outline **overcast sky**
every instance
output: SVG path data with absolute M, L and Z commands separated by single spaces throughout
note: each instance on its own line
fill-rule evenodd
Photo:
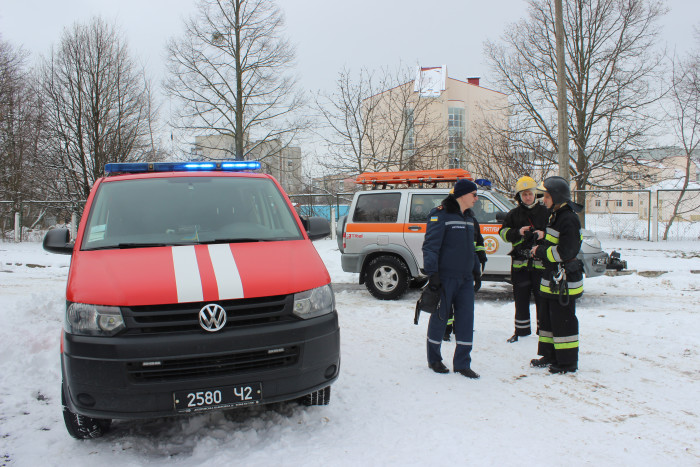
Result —
M 459 79 L 474 76 L 482 77 L 482 83 L 489 83 L 489 71 L 482 56 L 482 44 L 487 39 L 497 40 L 508 25 L 525 16 L 526 4 L 524 0 L 499 0 L 490 2 L 469 0 L 388 0 L 283 0 L 278 2 L 286 13 L 287 35 L 297 48 L 298 73 L 304 88 L 314 90 L 331 90 L 338 73 L 345 65 L 354 71 L 360 68 L 377 69 L 385 65 L 393 68 L 399 64 L 430 66 L 447 65 L 449 76 Z M 0 35 L 15 45 L 21 45 L 35 56 L 47 54 L 51 46 L 58 43 L 62 30 L 76 22 L 86 22 L 95 14 L 114 21 L 121 27 L 133 53 L 147 65 L 153 78 L 159 82 L 163 73 L 163 52 L 166 39 L 182 32 L 182 19 L 194 12 L 195 0 L 0 0 Z M 669 47 L 684 51 L 693 38 L 693 26 L 700 25 L 700 0 L 670 0 L 666 3 L 672 9 L 664 20 L 664 40 Z

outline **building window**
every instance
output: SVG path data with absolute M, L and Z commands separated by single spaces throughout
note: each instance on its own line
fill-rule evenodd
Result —
M 622 206 L 622 200 L 616 200 L 615 202 L 615 206 L 620 207 Z
M 415 149 L 415 129 L 414 114 L 414 110 L 407 107 L 404 111 L 405 125 L 405 129 L 403 149 L 404 154 L 409 157 L 413 156 Z
M 634 204 L 633 200 L 628 200 L 627 202 L 627 206 L 629 207 L 633 207 L 634 205 Z
M 596 207 L 600 207 L 601 205 L 601 200 L 595 200 L 595 205 Z
M 463 147 L 465 132 L 465 109 L 461 107 L 448 107 L 448 144 L 449 168 L 462 168 L 464 165 L 464 147 Z

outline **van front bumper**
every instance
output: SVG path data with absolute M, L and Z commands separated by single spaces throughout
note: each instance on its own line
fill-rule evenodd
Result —
M 63 389 L 68 408 L 75 413 L 95 418 L 112 419 L 135 419 L 177 415 L 174 399 L 174 392 L 204 391 L 215 388 L 261 383 L 262 393 L 261 404 L 292 400 L 328 386 L 338 378 L 340 363 L 340 342 L 337 312 L 312 319 L 228 330 L 217 333 L 195 332 L 137 336 L 93 337 L 64 334 L 62 361 Z

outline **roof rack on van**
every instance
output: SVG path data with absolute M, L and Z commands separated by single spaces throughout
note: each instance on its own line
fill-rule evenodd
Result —
M 460 179 L 474 180 L 469 171 L 462 169 L 445 169 L 443 170 L 427 170 L 405 171 L 383 172 L 366 172 L 361 174 L 356 178 L 355 183 L 359 184 L 386 187 L 386 185 L 405 184 L 409 185 L 416 184 L 431 184 L 436 187 L 438 183 L 451 182 L 455 182 Z

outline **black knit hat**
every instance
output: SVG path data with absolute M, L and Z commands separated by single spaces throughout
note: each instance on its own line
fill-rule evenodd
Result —
M 452 192 L 455 198 L 458 198 L 466 194 L 477 191 L 477 185 L 473 182 L 466 179 L 459 179 L 456 183 Z

